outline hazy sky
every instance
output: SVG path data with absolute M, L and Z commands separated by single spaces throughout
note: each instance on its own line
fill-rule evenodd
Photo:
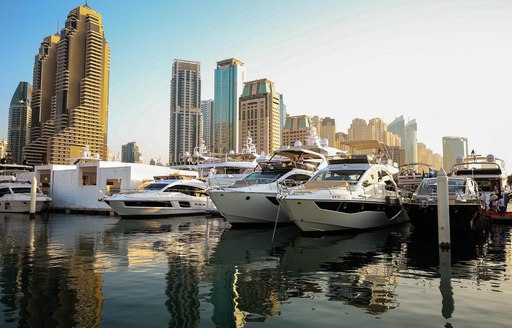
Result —
M 442 136 L 460 136 L 468 138 L 470 148 L 484 155 L 490 153 L 502 158 L 512 167 L 512 148 L 510 143 L 512 96 L 512 1 L 483 0 L 435 1 L 396 0 L 278 1 L 141 1 L 88 0 L 89 6 L 103 15 L 103 23 L 111 52 L 108 146 L 115 153 L 120 152 L 121 145 L 134 140 L 140 146 L 146 163 L 152 157 L 160 156 L 165 163 L 168 159 L 169 95 L 172 63 L 175 58 L 200 61 L 202 66 L 202 99 L 213 99 L 213 78 L 216 61 L 233 57 L 245 62 L 247 80 L 267 78 L 275 82 L 279 92 L 283 93 L 288 112 L 292 115 L 304 114 L 335 117 L 338 131 L 346 132 L 353 118 L 369 119 L 379 117 L 388 123 L 400 115 L 418 122 L 418 140 L 436 152 L 442 153 Z M 55 0 L 49 1 L 1 0 L 0 5 L 0 138 L 6 137 L 9 102 L 20 80 L 31 82 L 34 57 L 43 38 L 62 27 L 69 11 L 86 2 L 70 0 Z

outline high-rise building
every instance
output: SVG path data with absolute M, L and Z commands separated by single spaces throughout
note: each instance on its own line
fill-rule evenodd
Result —
M 135 142 L 130 142 L 122 146 L 121 156 L 121 160 L 122 162 L 131 163 L 142 163 L 142 154 L 138 146 Z
M 226 153 L 232 150 L 238 153 L 239 126 L 238 128 L 239 118 L 238 100 L 242 92 L 245 72 L 244 63 L 233 58 L 217 62 L 217 67 L 215 70 L 214 95 L 215 109 L 213 133 L 214 134 L 213 151 L 217 153 Z
M 334 145 L 335 139 L 336 127 L 334 118 L 326 117 L 322 119 L 321 119 L 319 135 L 322 139 L 327 139 L 328 141 L 328 145 L 330 146 Z
M 253 142 L 258 152 L 263 152 L 269 154 L 280 147 L 280 95 L 276 91 L 274 82 L 266 79 L 261 79 L 245 83 L 242 95 L 239 99 L 240 116 L 239 118 L 240 126 L 239 149 L 243 149 L 241 148 L 249 133 L 253 139 Z
M 417 153 L 417 124 L 415 120 L 406 121 L 403 116 L 398 117 L 392 122 L 387 126 L 388 131 L 398 135 L 401 139 L 400 147 L 405 150 L 405 157 L 406 163 L 418 162 Z
M 282 133 L 285 126 L 287 115 L 286 106 L 283 99 L 283 94 L 280 94 L 280 118 L 281 116 L 280 125 L 280 132 L 281 130 L 280 139 L 281 137 L 280 144 L 283 145 L 284 145 L 283 141 L 283 137 Z
M 31 118 L 32 112 L 31 106 L 32 94 L 32 86 L 27 82 L 20 82 L 17 87 L 14 93 L 10 103 L 8 119 L 8 147 L 13 163 L 22 164 L 23 158 L 23 149 L 28 144 L 30 137 Z
M 310 129 L 311 124 L 309 116 L 305 115 L 300 115 L 298 116 L 289 116 L 285 118 L 285 122 L 284 127 L 282 130 L 282 145 L 293 146 L 296 141 L 300 141 L 304 146 L 306 143 L 306 138 Z
M 51 36 L 44 39 L 36 59 L 34 70 L 34 81 L 36 108 L 33 112 L 34 132 L 30 145 L 26 149 L 26 158 L 29 163 L 36 164 L 42 163 L 67 164 L 71 158 L 79 156 L 86 145 L 93 154 L 98 154 L 101 159 L 107 160 L 107 128 L 110 50 L 105 38 L 101 15 L 85 4 L 70 11 L 64 27 L 60 32 L 60 36 Z M 52 109 L 48 113 L 48 103 Z
M 169 154 L 169 162 L 171 165 L 182 161 L 186 156 L 194 153 L 194 149 L 199 146 L 203 137 L 202 132 L 202 115 L 200 107 L 201 87 L 200 62 L 181 60 L 175 59 L 172 68 L 171 93 L 170 119 Z
M 213 142 L 214 137 L 213 136 L 213 123 L 212 116 L 214 113 L 214 101 L 211 99 L 207 100 L 202 100 L 200 106 L 203 118 L 203 138 L 206 146 L 208 150 L 212 149 Z
M 57 61 L 57 45 L 60 39 L 60 35 L 52 35 L 44 38 L 38 52 L 35 57 L 33 73 L 32 115 L 30 137 L 30 144 L 25 147 L 24 154 L 24 159 L 31 164 L 38 164 L 47 163 L 48 155 L 48 140 L 54 132 L 54 116 L 52 120 L 52 110 L 55 98 L 55 84 Z
M 468 139 L 464 137 L 451 136 L 447 136 L 442 138 L 443 144 L 443 167 L 446 172 L 450 172 L 453 165 L 456 161 L 457 156 L 461 156 L 465 159 L 468 155 Z
M 348 151 L 349 149 L 349 147 L 345 145 L 341 144 L 347 141 L 349 141 L 348 134 L 343 132 L 336 132 L 335 135 L 334 144 L 330 146 L 341 150 Z
M 354 119 L 353 119 L 348 130 L 348 137 L 349 141 L 370 140 L 371 136 L 370 131 L 368 127 L 368 123 L 364 119 L 356 118 Z

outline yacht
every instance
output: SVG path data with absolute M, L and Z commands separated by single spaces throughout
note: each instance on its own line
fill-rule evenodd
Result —
M 424 178 L 430 178 L 436 176 L 436 171 L 432 165 L 426 163 L 416 162 L 411 162 L 413 163 L 408 163 L 398 166 L 399 172 L 397 178 L 397 183 L 398 187 L 401 191 L 404 198 L 410 199 L 412 195 L 417 189 L 419 185 L 420 185 Z
M 30 166 L 11 164 L 0 164 L 0 212 L 19 213 L 30 213 L 30 207 L 32 184 L 26 181 L 19 181 L 17 177 L 18 175 L 27 173 L 33 168 Z M 40 212 L 48 208 L 51 199 L 43 193 L 39 187 L 36 188 L 36 206 L 35 211 Z
M 387 150 L 387 146 L 377 141 L 361 141 L 347 143 L 354 151 L 364 149 L 375 148 L 379 151 L 373 155 L 357 154 L 345 155 L 341 159 L 331 160 L 326 168 L 319 171 L 307 182 L 300 186 L 284 190 L 278 198 L 282 208 L 291 220 L 304 232 L 322 232 L 355 229 L 368 229 L 408 221 L 408 217 L 402 205 L 396 182 L 394 176 L 398 173 L 398 169 L 390 162 Z
M 126 217 L 162 216 L 177 215 L 203 214 L 209 211 L 214 212 L 216 211 L 205 192 L 208 186 L 205 183 L 196 179 L 182 179 L 178 177 L 175 179 L 151 181 L 142 184 L 133 191 L 124 192 L 112 195 L 103 199 L 119 216 Z
M 232 150 L 225 154 L 216 154 L 208 153 L 205 146 L 204 141 L 201 141 L 201 145 L 195 149 L 191 156 L 187 151 L 183 157 L 183 162 L 172 166 L 173 169 L 189 170 L 197 172 L 199 179 L 204 180 L 209 187 L 213 187 L 228 186 L 252 173 L 259 167 L 259 163 L 268 160 L 269 157 L 263 154 L 257 155 L 256 148 L 252 141 L 252 137 L 249 134 L 246 140 L 245 145 L 241 152 L 237 153 Z
M 504 161 L 491 154 L 486 155 L 488 156 L 476 155 L 474 149 L 469 157 L 465 158 L 461 156 L 456 156 L 456 162 L 452 167 L 452 176 L 461 177 L 470 177 L 474 179 L 478 185 L 479 189 L 482 193 L 482 197 L 488 210 L 489 201 L 494 197 L 501 197 L 510 192 L 507 185 L 507 173 Z
M 262 169 L 249 175 L 245 178 L 228 187 L 209 189 L 208 194 L 221 215 L 232 225 L 281 223 L 290 222 L 288 216 L 282 211 L 276 198 L 281 186 L 295 186 L 305 182 L 320 168 L 327 166 L 327 159 L 319 153 L 306 149 L 298 145 L 293 147 L 285 146 L 275 151 L 272 157 L 265 163 L 261 164 Z
M 479 189 L 475 180 L 469 177 L 448 177 L 449 207 L 450 230 L 475 230 L 487 227 L 488 220 L 480 216 L 483 204 L 479 194 Z M 425 178 L 418 187 L 416 192 L 412 196 L 410 200 L 404 203 L 408 215 L 415 229 L 437 229 L 438 218 L 437 193 L 437 178 Z

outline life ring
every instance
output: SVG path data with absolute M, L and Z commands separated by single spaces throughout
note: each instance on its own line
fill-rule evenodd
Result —
M 10 203 L 6 201 L 4 204 L 4 209 L 7 210 L 9 209 L 10 205 Z

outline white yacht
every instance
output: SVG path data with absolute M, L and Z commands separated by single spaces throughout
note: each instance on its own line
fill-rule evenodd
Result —
M 452 176 L 463 177 L 470 177 L 474 179 L 485 196 L 487 205 L 492 194 L 501 195 L 507 192 L 507 173 L 504 161 L 491 154 L 486 155 L 488 156 L 476 155 L 473 150 L 471 155 L 465 158 L 457 155 L 456 162 L 452 167 Z
M 324 156 L 316 152 L 305 149 L 300 146 L 292 147 L 286 146 L 275 151 L 272 158 L 266 163 L 262 165 L 261 171 L 252 173 L 245 178 L 226 188 L 209 189 L 208 194 L 222 216 L 226 218 L 229 223 L 237 225 L 241 224 L 282 223 L 290 221 L 287 215 L 282 211 L 276 199 L 280 186 L 295 186 L 305 182 L 320 168 L 327 166 L 327 161 Z
M 342 159 L 330 161 L 330 165 L 316 173 L 310 180 L 301 186 L 285 190 L 278 198 L 283 210 L 300 229 L 305 232 L 320 232 L 353 229 L 369 229 L 406 221 L 408 217 L 401 203 L 399 192 L 394 176 L 399 171 L 390 162 L 387 155 L 359 155 L 347 155 Z M 381 146 L 380 151 L 386 146 L 378 142 L 361 141 L 359 146 L 353 142 L 349 145 L 356 149 L 363 149 Z
M 29 166 L 12 164 L 0 164 L 0 212 L 19 213 L 30 213 L 31 190 L 32 186 L 31 183 L 24 181 L 20 181 L 17 179 L 17 175 L 27 173 L 33 168 Z M 36 198 L 36 206 L 35 211 L 40 212 L 48 208 L 51 199 L 42 192 L 39 187 L 37 187 Z
M 133 191 L 119 193 L 105 198 L 104 201 L 119 215 L 125 217 L 163 216 L 176 215 L 203 214 L 209 211 L 217 211 L 205 193 L 207 186 L 204 182 L 194 179 L 172 179 L 170 180 L 162 180 L 147 182 L 142 184 Z

